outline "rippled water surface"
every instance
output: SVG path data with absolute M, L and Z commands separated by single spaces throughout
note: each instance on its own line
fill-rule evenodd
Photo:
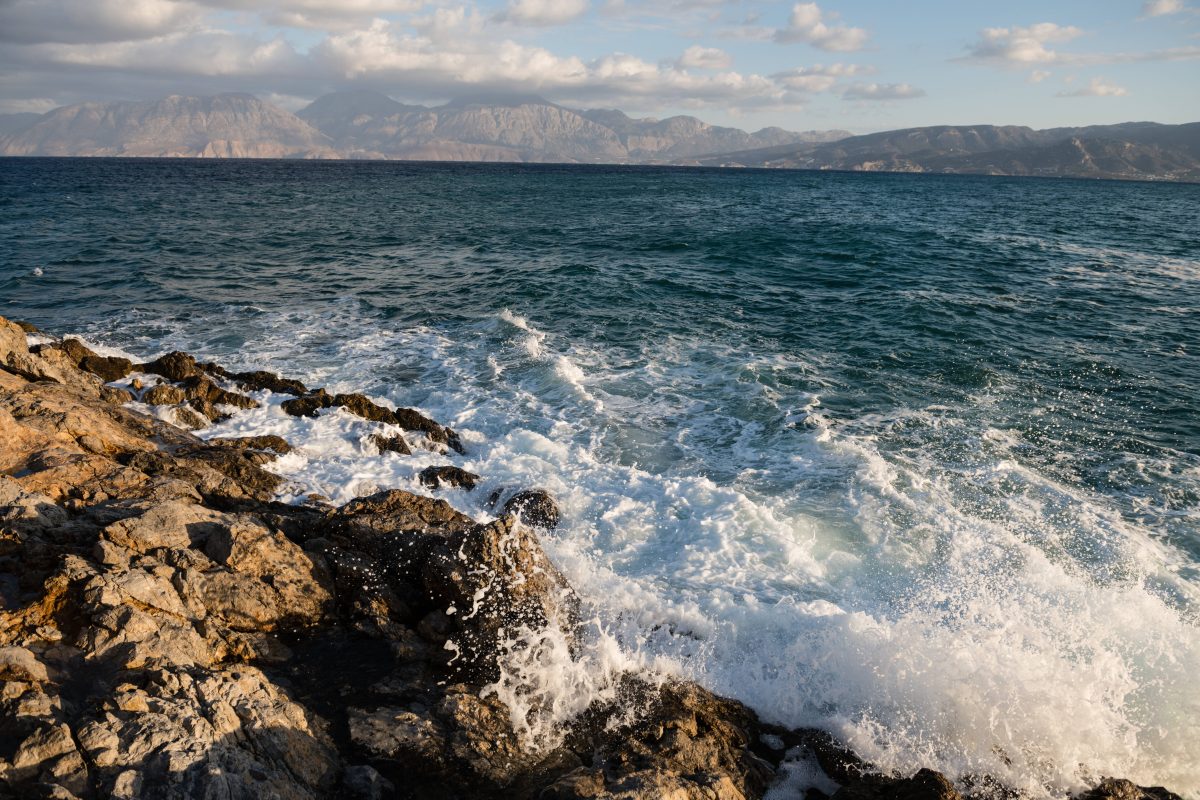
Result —
M 546 545 L 587 600 L 595 628 L 582 664 L 550 661 L 537 679 L 553 713 L 535 715 L 531 737 L 545 737 L 615 670 L 633 663 L 693 677 L 783 723 L 826 726 L 886 766 L 997 773 L 1035 793 L 1060 793 L 1111 773 L 1200 793 L 1200 186 L 1014 179 L 591 167 L 0 159 L 0 313 L 145 357 L 173 347 L 421 407 L 463 431 L 470 452 L 459 462 L 487 478 L 481 496 L 500 486 L 543 484 L 560 496 L 566 519 Z M 295 495 L 314 490 L 340 501 L 385 485 L 420 491 L 415 471 L 444 457 L 374 454 L 363 422 L 339 413 L 313 421 L 288 418 L 271 402 L 212 431 L 277 431 L 302 446 L 278 464 Z M 481 498 L 451 492 L 446 499 L 482 518 Z

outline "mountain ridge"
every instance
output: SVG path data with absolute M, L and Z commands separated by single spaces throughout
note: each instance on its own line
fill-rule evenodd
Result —
M 175 95 L 152 101 L 75 104 L 39 115 L 21 114 L 0 115 L 0 156 L 234 157 L 638 164 L 1139 179 L 1200 182 L 1200 122 L 1177 125 L 1143 122 L 1038 129 L 1009 125 L 937 125 L 853 135 L 845 131 L 788 131 L 770 126 L 753 132 L 710 124 L 693 116 L 634 118 L 617 109 L 570 109 L 535 95 L 464 96 L 434 107 L 404 104 L 380 92 L 354 91 L 325 94 L 294 114 L 248 94 L 233 93 L 202 97 Z
M 1200 123 L 1173 125 L 1149 122 L 1128 122 L 1119 124 L 1053 128 L 1038 130 L 1025 126 L 970 125 L 911 128 L 854 136 L 830 143 L 788 145 L 714 155 L 697 160 L 698 165 L 830 170 L 1100 178 L 1200 182 Z

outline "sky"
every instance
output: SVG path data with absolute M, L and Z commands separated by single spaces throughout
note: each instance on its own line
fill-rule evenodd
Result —
M 1021 124 L 1037 128 L 1143 120 L 1176 123 L 1200 120 L 1200 0 L 983 0 L 767 2 L 748 0 L 236 0 L 0 0 L 0 112 L 41 111 L 81 101 L 142 100 L 177 94 L 248 92 L 294 111 L 325 92 L 348 89 L 378 90 L 402 102 L 436 104 L 465 94 L 532 93 L 573 108 L 619 108 L 638 117 L 692 114 L 710 122 L 751 129 L 774 125 L 792 130 L 845 129 L 856 133 L 933 124 Z

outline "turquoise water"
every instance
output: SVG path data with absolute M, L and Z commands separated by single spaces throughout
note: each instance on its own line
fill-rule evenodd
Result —
M 692 676 L 784 723 L 824 725 L 887 766 L 934 765 L 958 775 L 985 769 L 1037 792 L 1061 793 L 1103 773 L 1197 791 L 1200 771 L 1200 291 L 1200 186 L 991 178 L 596 167 L 0 159 L 0 313 L 145 357 L 171 347 L 422 407 L 465 432 L 468 465 L 495 486 L 545 484 L 561 497 L 566 519 L 546 545 L 587 599 L 597 626 L 585 680 L 560 663 L 546 678 L 546 692 L 602 692 L 604 672 L 631 663 Z M 414 471 L 445 457 L 379 457 L 363 444 L 365 431 L 339 414 L 313 423 L 287 418 L 270 405 L 221 429 L 278 431 L 304 446 L 278 467 L 303 490 L 343 499 L 385 484 L 415 489 Z M 445 495 L 467 512 L 485 514 L 476 497 Z

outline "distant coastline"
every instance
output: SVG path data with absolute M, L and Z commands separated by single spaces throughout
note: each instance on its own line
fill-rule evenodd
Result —
M 0 156 L 218 158 L 271 158 L 333 160 L 687 166 L 865 172 L 1200 182 L 1200 123 L 1169 125 L 1147 122 L 1039 130 L 1021 126 L 974 125 L 913 128 L 854 136 L 843 130 L 793 132 L 774 127 L 752 132 L 710 125 L 692 116 L 635 119 L 612 109 L 573 110 L 533 96 L 488 101 L 467 99 L 433 107 L 404 105 L 375 92 L 345 92 L 325 95 L 295 114 L 249 95 L 175 96 L 143 103 L 83 103 L 40 114 L 0 115 Z

